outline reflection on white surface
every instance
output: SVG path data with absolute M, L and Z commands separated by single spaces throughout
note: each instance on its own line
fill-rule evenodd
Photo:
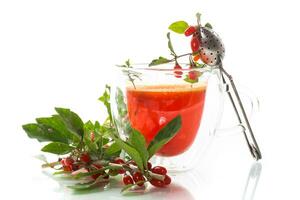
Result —
M 262 168 L 262 167 L 261 163 L 257 162 L 253 163 L 250 169 L 247 181 L 245 187 L 242 200 L 253 200 L 254 198 L 255 193 L 260 176 Z
M 172 176 L 173 183 L 168 187 L 164 188 L 156 188 L 149 185 L 145 190 L 139 190 L 122 195 L 120 192 L 123 185 L 120 179 L 113 178 L 110 184 L 105 187 L 99 187 L 90 191 L 74 192 L 65 186 L 74 184 L 74 181 L 69 179 L 56 177 L 47 171 L 43 171 L 44 177 L 51 183 L 50 176 L 56 184 L 51 184 L 50 190 L 62 199 L 71 200 L 87 199 L 92 200 L 100 199 L 111 200 L 127 199 L 134 200 L 154 200 L 152 199 L 161 200 L 197 200 L 201 199 L 205 200 L 216 199 L 223 195 L 222 188 L 215 187 L 215 182 L 206 176 L 202 171 L 196 170 L 192 170 L 187 172 L 177 174 Z M 256 162 L 251 165 L 250 170 L 246 172 L 248 174 L 245 185 L 240 190 L 235 192 L 242 194 L 241 200 L 253 200 L 260 177 L 262 166 L 260 162 Z M 221 193 L 217 195 L 216 193 Z M 227 187 L 223 185 L 223 187 Z
M 74 184 L 74 181 L 66 178 L 53 176 L 49 171 L 43 171 L 43 174 L 50 178 L 54 179 L 58 183 L 58 187 L 54 187 L 51 192 L 60 193 L 61 195 L 61 199 L 73 200 L 84 199 L 94 200 L 98 199 L 105 198 L 105 200 L 130 199 L 134 200 L 138 199 L 147 200 L 159 199 L 166 200 L 172 199 L 173 200 L 195 200 L 197 199 L 187 188 L 198 185 L 195 181 L 195 173 L 189 172 L 178 175 L 172 177 L 173 183 L 169 187 L 163 188 L 156 188 L 148 185 L 146 189 L 133 191 L 123 195 L 120 192 L 123 186 L 120 179 L 112 179 L 110 184 L 106 187 L 99 187 L 92 190 L 86 191 L 75 192 L 67 188 L 66 186 Z M 183 180 L 188 180 L 184 183 Z

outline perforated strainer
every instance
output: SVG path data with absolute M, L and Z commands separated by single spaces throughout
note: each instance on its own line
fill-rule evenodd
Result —
M 205 63 L 210 66 L 214 66 L 219 68 L 221 73 L 223 83 L 228 85 L 226 80 L 224 76 L 225 75 L 229 81 L 233 92 L 233 96 L 228 86 L 227 92 L 230 100 L 232 104 L 237 117 L 240 124 L 243 128 L 243 132 L 248 146 L 252 156 L 257 160 L 261 159 L 262 157 L 260 150 L 254 135 L 251 127 L 246 113 L 240 98 L 234 82 L 232 76 L 226 72 L 222 65 L 222 60 L 225 54 L 225 48 L 223 43 L 219 36 L 211 29 L 206 27 L 200 27 L 200 31 L 199 38 L 201 42 L 200 54 L 201 60 Z

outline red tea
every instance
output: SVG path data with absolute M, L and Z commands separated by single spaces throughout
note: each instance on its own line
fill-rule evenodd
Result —
M 129 117 L 132 127 L 140 131 L 145 137 L 148 144 L 154 138 L 158 131 L 176 116 L 181 114 L 182 120 L 182 127 L 175 137 L 164 146 L 158 153 L 159 155 L 166 156 L 174 156 L 182 153 L 189 149 L 195 139 L 201 120 L 205 98 L 206 86 L 199 86 L 191 88 L 189 85 L 162 85 L 160 86 L 143 86 L 135 89 L 133 88 L 127 88 L 127 98 Z

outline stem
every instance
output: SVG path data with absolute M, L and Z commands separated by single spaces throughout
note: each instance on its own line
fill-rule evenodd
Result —
M 165 175 L 157 174 L 150 171 L 149 170 L 149 175 L 153 178 L 163 181 L 165 179 Z
M 42 165 L 42 168 L 46 168 L 51 167 L 52 168 L 60 164 L 60 162 L 59 161 L 55 161 L 57 162 L 46 163 Z
M 121 164 L 111 163 L 107 164 L 110 166 L 119 167 L 123 168 L 123 165 Z
M 174 61 L 178 58 L 186 56 L 189 56 L 193 54 L 191 53 L 187 53 L 185 54 L 184 54 L 177 56 L 170 60 L 170 61 Z
M 134 79 L 132 78 L 130 74 L 128 74 L 128 76 L 134 87 L 135 90 L 136 88 L 136 87 L 134 83 Z
M 172 60 L 171 58 L 170 62 L 174 61 L 178 58 L 184 57 L 187 56 L 192 56 L 193 54 L 200 53 L 200 50 L 199 50 L 197 51 L 196 51 L 192 53 L 187 53 L 177 56 L 175 56 Z
M 148 173 L 151 177 L 156 179 L 161 180 L 163 181 L 165 178 L 165 176 L 163 175 L 154 173 L 150 171 L 148 171 Z M 125 166 L 128 167 L 132 170 L 137 170 L 138 168 L 139 167 L 130 164 Z M 121 164 L 111 163 L 108 164 L 111 166 L 121 167 L 123 168 L 125 167 Z

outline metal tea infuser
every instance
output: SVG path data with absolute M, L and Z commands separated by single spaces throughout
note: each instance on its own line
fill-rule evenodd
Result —
M 237 90 L 235 84 L 231 75 L 223 68 L 222 61 L 224 57 L 225 53 L 225 49 L 221 39 L 212 29 L 205 27 L 200 27 L 200 32 L 199 36 L 201 41 L 200 56 L 201 60 L 206 64 L 213 67 L 218 67 L 220 70 L 223 83 L 227 86 L 226 91 L 232 104 L 237 117 L 240 124 L 243 128 L 243 133 L 252 156 L 257 160 L 261 159 L 262 157 L 260 150 L 254 135 L 246 113 Z M 231 93 L 229 86 L 225 77 L 229 80 L 233 93 Z

